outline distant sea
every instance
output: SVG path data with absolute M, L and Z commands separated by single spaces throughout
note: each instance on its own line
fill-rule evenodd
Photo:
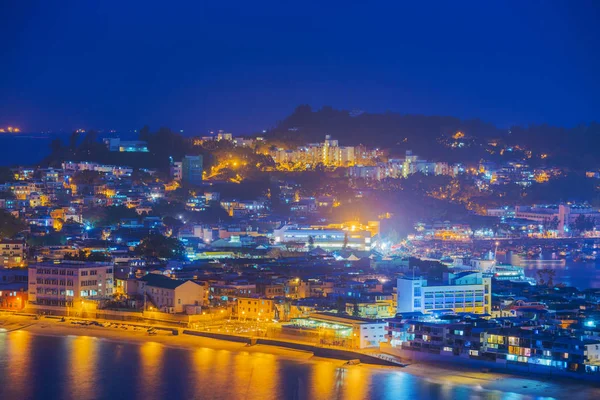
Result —
M 50 143 L 54 138 L 59 137 L 65 141 L 69 138 L 69 134 L 37 134 L 0 134 L 0 166 L 29 165 L 33 165 L 38 163 L 50 154 Z
M 71 132 L 62 132 L 60 133 L 44 133 L 0 134 L 0 166 L 31 165 L 36 165 L 50 154 L 50 145 L 53 139 L 58 138 L 62 140 L 63 144 L 68 144 Z M 118 136 L 126 140 L 131 140 L 138 136 L 132 133 L 126 134 L 105 134 L 99 133 L 98 138 L 113 136 Z M 80 135 L 80 141 L 85 136 L 85 132 Z

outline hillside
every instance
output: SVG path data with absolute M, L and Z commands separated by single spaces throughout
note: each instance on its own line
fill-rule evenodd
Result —
M 351 145 L 364 144 L 370 147 L 390 148 L 392 155 L 400 155 L 406 150 L 412 150 L 416 154 L 429 159 L 456 162 L 476 162 L 481 159 L 500 161 L 521 158 L 526 151 L 533 151 L 532 165 L 540 161 L 535 158 L 545 153 L 544 161 L 575 170 L 600 167 L 600 163 L 595 156 L 593 149 L 600 144 L 600 124 L 596 123 L 569 128 L 556 127 L 545 125 L 533 125 L 525 127 L 515 126 L 508 129 L 502 129 L 478 119 L 472 120 L 462 120 L 456 117 L 413 115 L 388 112 L 383 114 L 367 113 L 352 113 L 347 110 L 337 110 L 330 107 L 314 110 L 308 105 L 301 105 L 290 115 L 278 123 L 267 135 L 273 141 L 284 146 L 292 146 L 321 141 L 328 134 L 339 140 L 341 145 Z M 451 147 L 452 137 L 458 132 L 464 133 L 464 147 Z M 510 148 L 510 152 L 500 155 L 501 148 Z

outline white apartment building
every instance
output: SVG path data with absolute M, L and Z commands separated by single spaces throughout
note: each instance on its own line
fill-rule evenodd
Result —
M 108 298 L 113 294 L 114 278 L 112 263 L 104 262 L 71 261 L 61 260 L 56 260 L 52 262 L 46 262 L 30 265 L 28 269 L 29 280 L 28 289 L 29 303 L 33 305 L 67 307 L 79 308 L 84 300 L 99 300 Z
M 482 273 L 476 272 L 464 272 L 459 274 L 446 273 L 442 282 L 429 282 L 421 277 L 413 278 L 404 277 L 397 280 L 397 313 L 416 312 L 431 313 L 437 311 L 446 311 L 476 313 L 480 314 L 491 313 L 491 278 L 483 277 Z

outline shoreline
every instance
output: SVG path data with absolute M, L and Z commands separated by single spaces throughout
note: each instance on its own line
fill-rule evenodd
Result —
M 481 372 L 465 367 L 423 363 L 414 363 L 402 368 L 364 364 L 348 366 L 345 360 L 317 357 L 310 352 L 269 345 L 260 345 L 248 346 L 244 343 L 240 343 L 217 339 L 182 334 L 175 336 L 162 331 L 151 337 L 143 329 L 135 330 L 124 330 L 116 328 L 77 325 L 52 319 L 35 320 L 31 317 L 0 314 L 0 335 L 26 332 L 33 335 L 58 337 L 85 336 L 116 343 L 123 343 L 141 346 L 147 343 L 156 343 L 164 347 L 182 350 L 204 348 L 234 352 L 269 354 L 285 359 L 300 362 L 330 362 L 341 368 L 367 368 L 377 372 L 393 372 L 404 373 L 433 384 L 475 388 L 486 392 L 505 393 L 514 393 L 527 396 L 560 398 L 567 397 L 576 391 L 590 398 L 600 398 L 600 386 L 592 383 L 541 377 L 530 377 L 494 372 Z

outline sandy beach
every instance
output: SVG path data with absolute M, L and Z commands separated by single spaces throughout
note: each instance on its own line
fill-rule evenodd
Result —
M 33 317 L 5 314 L 0 314 L 0 335 L 11 334 L 22 330 L 35 335 L 60 336 L 86 336 L 123 343 L 142 344 L 148 342 L 155 342 L 167 347 L 184 348 L 207 348 L 234 352 L 265 353 L 288 359 L 294 359 L 300 362 L 308 362 L 327 361 L 343 367 L 346 361 L 313 357 L 312 353 L 264 345 L 249 346 L 245 344 L 194 336 L 182 335 L 175 336 L 168 333 L 158 331 L 157 335 L 149 336 L 145 329 L 107 327 L 73 324 L 69 321 L 62 322 L 58 319 L 43 318 L 36 321 Z M 385 371 L 395 370 L 401 373 L 406 373 L 442 385 L 475 387 L 485 391 L 510 392 L 532 397 L 561 398 L 573 397 L 574 392 L 578 398 L 600 398 L 600 385 L 564 379 L 548 378 L 526 378 L 515 375 L 491 372 L 480 372 L 456 366 L 449 366 L 415 363 L 403 368 L 375 366 L 371 365 L 349 366 L 347 368 L 368 368 Z

